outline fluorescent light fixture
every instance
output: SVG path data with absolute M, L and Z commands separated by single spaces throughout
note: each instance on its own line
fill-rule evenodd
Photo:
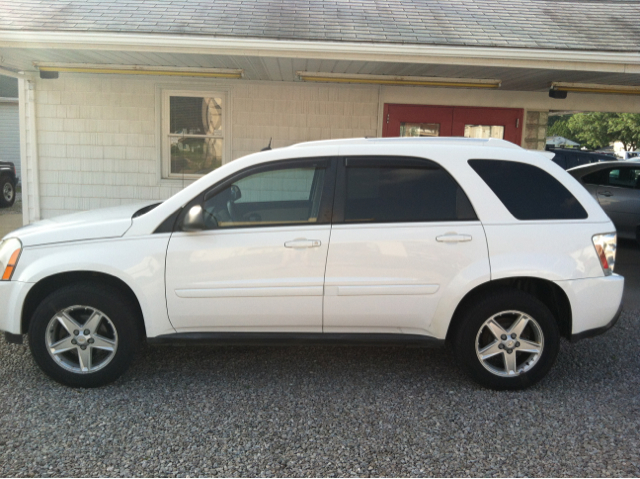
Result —
M 611 85 L 599 84 L 577 83 L 553 82 L 551 85 L 550 91 L 590 93 L 614 94 L 631 95 L 640 95 L 640 86 Z
M 210 68 L 168 67 L 155 67 L 149 66 L 127 65 L 95 64 L 43 63 L 35 63 L 36 68 L 41 72 L 61 72 L 84 73 L 109 74 L 140 75 L 173 76 L 186 76 L 210 78 L 216 78 L 239 79 L 243 77 L 244 73 L 242 69 Z
M 452 87 L 450 88 L 476 88 L 493 89 L 501 87 L 501 80 L 491 79 L 455 78 L 409 76 L 379 75 L 350 74 L 298 71 L 297 76 L 301 81 L 314 82 L 343 83 L 368 84 L 407 86 Z

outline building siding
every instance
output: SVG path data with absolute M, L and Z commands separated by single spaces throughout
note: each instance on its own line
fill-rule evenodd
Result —
M 38 80 L 36 97 L 41 217 L 48 218 L 76 211 L 113 206 L 143 200 L 163 200 L 180 190 L 188 181 L 161 179 L 161 136 L 157 96 L 163 86 L 171 90 L 186 88 L 201 90 L 223 88 L 230 92 L 231 137 L 225 136 L 225 141 L 231 141 L 231 160 L 258 151 L 266 146 L 272 137 L 272 147 L 281 147 L 304 141 L 338 138 L 376 136 L 378 108 L 378 88 L 367 86 L 336 86 L 255 82 L 240 84 L 229 82 L 196 82 L 168 83 L 162 78 L 119 77 L 111 75 L 85 75 L 61 74 L 58 80 Z
M 547 111 L 559 108 L 590 111 L 627 111 L 640 112 L 638 104 L 621 95 L 573 95 L 561 102 L 549 98 L 547 92 L 482 91 L 467 89 L 447 89 L 361 85 L 334 85 L 318 83 L 212 80 L 124 75 L 61 73 L 57 80 L 35 80 L 35 89 L 28 89 L 29 82 L 22 80 L 20 109 L 23 122 L 22 175 L 28 185 L 25 200 L 25 223 L 82 210 L 113 206 L 144 200 L 164 200 L 186 186 L 190 180 L 162 179 L 162 91 L 224 91 L 228 94 L 226 142 L 231 142 L 226 162 L 259 151 L 271 141 L 274 149 L 305 141 L 341 138 L 382 136 L 383 108 L 385 103 L 515 108 L 523 108 L 526 112 L 522 146 L 529 148 L 543 148 Z M 31 144 L 31 110 L 36 114 L 37 144 Z

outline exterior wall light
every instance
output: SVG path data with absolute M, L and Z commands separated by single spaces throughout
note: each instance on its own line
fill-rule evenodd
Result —
M 566 92 L 589 93 L 609 94 L 632 95 L 640 95 L 640 86 L 613 85 L 599 84 L 576 83 L 554 82 L 551 85 L 549 92 L 549 96 L 553 98 L 566 98 Z
M 408 76 L 378 75 L 350 74 L 346 74 L 322 72 L 315 72 L 299 71 L 295 73 L 300 81 L 313 82 L 340 83 L 368 84 L 401 86 L 420 86 L 435 87 L 468 88 L 496 89 L 501 87 L 501 81 L 496 79 L 451 78 Z
M 34 65 L 40 72 L 41 78 L 53 78 L 47 75 L 51 72 L 91 73 L 98 74 L 148 75 L 161 76 L 184 76 L 212 78 L 241 79 L 244 75 L 243 69 L 207 68 L 154 67 L 131 65 L 89 64 L 52 64 L 38 63 Z

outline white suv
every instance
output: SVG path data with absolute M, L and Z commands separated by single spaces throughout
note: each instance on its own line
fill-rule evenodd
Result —
M 26 333 L 35 362 L 52 378 L 70 386 L 95 387 L 117 379 L 130 364 L 140 342 L 205 341 L 224 343 L 311 341 L 440 344 L 449 341 L 462 368 L 478 383 L 494 389 L 519 389 L 538 382 L 554 364 L 561 336 L 574 340 L 599 334 L 612 326 L 619 315 L 624 279 L 613 273 L 616 244 L 615 227 L 590 194 L 569 174 L 543 156 L 499 139 L 357 139 L 308 143 L 254 154 L 224 165 L 162 203 L 125 206 L 46 220 L 10 233 L 0 245 L 0 327 L 9 341 L 20 342 Z

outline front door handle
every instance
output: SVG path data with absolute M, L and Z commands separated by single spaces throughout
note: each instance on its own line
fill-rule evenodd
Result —
M 598 194 L 606 197 L 610 197 L 614 195 L 609 191 L 603 191 L 605 192 L 598 193 Z
M 321 240 L 314 240 L 308 239 L 301 238 L 285 242 L 284 245 L 287 248 L 312 248 L 321 246 Z
M 436 237 L 436 241 L 441 242 L 448 243 L 467 242 L 473 240 L 471 235 L 451 233 L 447 233 L 447 234 Z

